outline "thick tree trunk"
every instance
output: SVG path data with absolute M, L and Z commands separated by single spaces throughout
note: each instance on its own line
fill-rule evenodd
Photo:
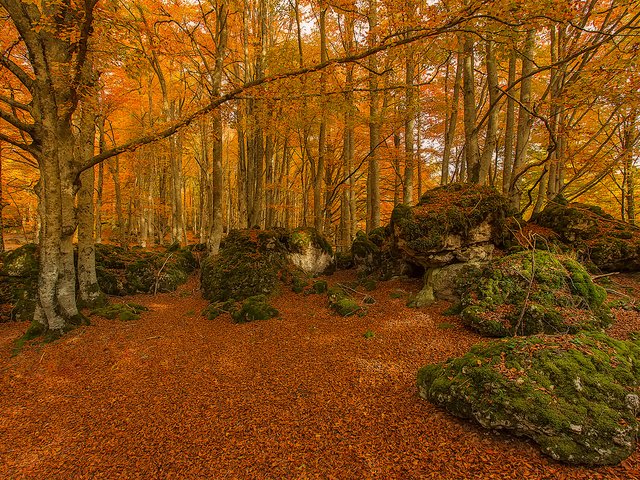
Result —
M 489 113 L 485 141 L 480 161 L 479 176 L 479 184 L 485 184 L 489 182 L 489 173 L 491 165 L 491 161 L 496 148 L 497 140 L 497 132 L 498 116 L 499 110 L 497 105 L 499 94 L 497 64 L 494 52 L 494 43 L 492 39 L 486 40 L 486 48 L 485 59 L 487 74 L 487 84 L 489 92 Z

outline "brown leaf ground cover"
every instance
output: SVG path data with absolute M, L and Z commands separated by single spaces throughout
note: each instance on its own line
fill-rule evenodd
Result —
M 463 328 L 454 318 L 440 316 L 444 304 L 417 311 L 406 307 L 407 293 L 419 290 L 418 282 L 396 281 L 383 283 L 371 294 L 376 301 L 366 317 L 339 318 L 326 307 L 326 296 L 283 293 L 274 304 L 282 312 L 279 319 L 235 325 L 226 314 L 210 322 L 199 315 L 206 304 L 200 296 L 195 278 L 175 293 L 129 297 L 151 308 L 138 321 L 124 322 L 93 318 L 93 325 L 76 330 L 55 344 L 27 346 L 19 356 L 11 357 L 12 341 L 26 328 L 26 324 L 0 324 L 0 479 L 162 478 L 261 479 L 300 478 L 355 479 L 640 479 L 640 456 L 638 452 L 615 468 L 588 469 L 564 466 L 542 456 L 532 444 L 509 436 L 492 434 L 455 418 L 416 396 L 415 378 L 418 367 L 463 353 L 481 338 Z M 631 314 L 622 333 L 640 328 L 640 318 Z M 328 278 L 331 283 L 347 279 L 336 275 Z

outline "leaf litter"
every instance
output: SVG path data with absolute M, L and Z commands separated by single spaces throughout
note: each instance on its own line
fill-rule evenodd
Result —
M 640 453 L 636 453 L 616 467 L 584 468 L 562 465 L 541 455 L 531 443 L 508 435 L 490 432 L 452 416 L 418 397 L 415 385 L 416 370 L 423 365 L 460 355 L 483 338 L 463 328 L 456 318 L 440 314 L 449 306 L 441 302 L 427 309 L 409 309 L 399 291 L 416 292 L 421 281 L 394 280 L 382 283 L 370 294 L 376 301 L 365 317 L 340 317 L 328 310 L 326 296 L 283 292 L 272 302 L 281 314 L 277 319 L 234 325 L 226 313 L 211 322 L 198 314 L 205 308 L 195 277 L 176 292 L 156 295 L 138 295 L 121 299 L 148 306 L 138 321 L 124 322 L 93 317 L 91 326 L 78 329 L 53 344 L 27 346 L 19 355 L 11 357 L 12 341 L 26 329 L 26 323 L 0 324 L 0 479 L 162 478 L 261 479 L 273 478 L 322 479 L 640 479 Z M 640 328 L 639 315 L 617 311 L 622 336 Z M 332 284 L 353 280 L 350 273 L 341 272 L 326 279 Z

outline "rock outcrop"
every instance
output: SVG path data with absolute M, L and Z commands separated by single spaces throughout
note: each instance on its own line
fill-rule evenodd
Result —
M 586 264 L 592 264 L 600 270 L 607 272 L 620 271 L 629 272 L 640 271 L 640 229 L 617 220 L 597 206 L 578 203 L 568 203 L 563 198 L 559 197 L 547 205 L 539 214 L 532 218 L 532 222 L 556 233 L 559 239 L 567 248 L 575 251 L 580 261 Z

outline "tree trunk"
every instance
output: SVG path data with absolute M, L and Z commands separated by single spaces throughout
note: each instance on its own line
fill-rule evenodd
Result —
M 521 195 L 521 179 L 518 177 L 522 168 L 525 166 L 526 160 L 532 121 L 530 112 L 531 106 L 531 98 L 532 80 L 531 73 L 534 67 L 533 58 L 535 43 L 535 29 L 528 30 L 522 57 L 522 67 L 521 74 L 523 78 L 521 83 L 520 98 L 520 104 L 517 129 L 515 155 L 511 174 L 510 191 L 510 197 L 512 205 L 518 210 L 520 209 Z
M 513 167 L 513 158 L 515 119 L 515 101 L 513 97 L 514 92 L 510 91 L 507 99 L 504 150 L 502 185 L 503 193 L 508 193 L 510 189 L 511 174 Z M 515 47 L 510 51 L 509 62 L 508 77 L 507 86 L 513 85 L 516 79 L 517 57 Z
M 416 66 L 413 52 L 410 48 L 407 52 L 407 56 L 405 64 L 405 123 L 404 128 L 405 132 L 404 141 L 405 157 L 404 174 L 403 197 L 403 203 L 408 205 L 413 204 L 414 190 L 415 137 L 414 135 L 416 111 L 416 97 L 414 84 L 416 72 Z
M 463 92 L 465 143 L 466 175 L 467 181 L 474 183 L 480 183 L 480 161 L 478 140 L 478 136 L 476 126 L 476 111 L 474 69 L 474 41 L 470 34 L 463 35 Z
M 369 151 L 367 185 L 367 215 L 366 230 L 370 231 L 380 226 L 380 170 L 378 152 L 381 135 L 381 106 L 378 76 L 378 57 L 374 54 L 369 57 L 369 87 L 370 91 L 369 112 Z M 378 10 L 377 0 L 369 0 L 369 11 L 368 16 L 370 45 L 373 46 L 377 44 Z
M 485 142 L 480 161 L 479 176 L 479 184 L 485 184 L 489 182 L 489 172 L 491 165 L 491 161 L 496 148 L 497 140 L 497 127 L 499 110 L 497 104 L 499 96 L 498 78 L 497 65 L 494 52 L 494 43 L 492 39 L 486 40 L 486 50 L 485 59 L 487 74 L 487 83 L 489 94 L 489 114 L 487 126 Z
M 449 183 L 449 173 L 451 154 L 455 137 L 458 114 L 458 107 L 462 75 L 463 53 L 459 52 L 457 56 L 455 78 L 453 88 L 453 94 L 451 104 L 451 108 L 449 116 L 446 122 L 445 135 L 445 139 L 441 175 L 441 185 L 445 185 Z M 445 94 L 446 96 L 448 88 L 446 89 Z

